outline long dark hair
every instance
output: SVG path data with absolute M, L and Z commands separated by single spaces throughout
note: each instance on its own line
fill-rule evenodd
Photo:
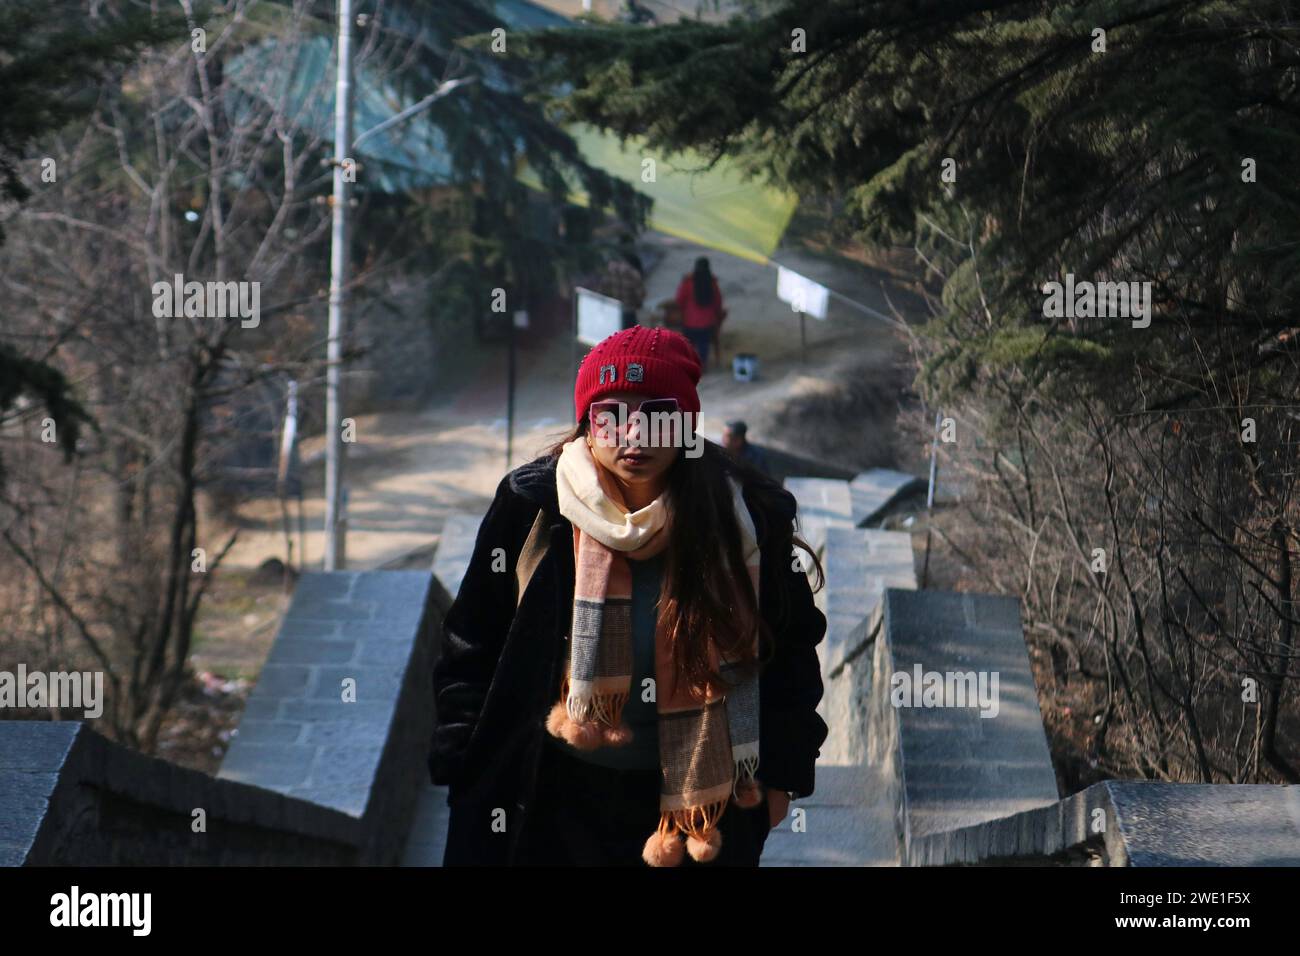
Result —
M 702 306 L 708 306 L 713 300 L 713 278 L 707 257 L 699 257 L 696 261 L 693 276 L 693 289 L 695 304 Z
M 758 540 L 765 553 L 779 555 L 778 561 L 793 561 L 795 545 L 808 554 L 816 571 L 816 591 L 825 586 L 824 570 L 813 549 L 794 532 L 793 522 L 766 527 L 767 517 L 779 500 L 789 494 L 774 480 L 701 436 L 703 453 L 693 460 L 680 453 L 670 468 L 667 487 L 673 511 L 671 536 L 666 552 L 664 604 L 663 610 L 674 652 L 677 680 L 689 687 L 725 687 L 721 676 L 709 666 L 708 635 L 712 633 L 720 651 L 731 659 L 741 658 L 741 676 L 747 676 L 771 659 L 774 649 L 772 629 L 784 627 L 789 611 L 785 588 L 777 588 L 777 607 L 758 609 L 757 598 L 744 567 L 740 533 L 726 476 L 734 476 L 756 504 L 754 516 Z M 588 424 L 585 419 L 545 453 L 556 460 L 568 442 L 586 435 Z M 759 631 L 758 658 L 747 654 L 755 620 Z M 738 581 L 742 607 L 733 607 L 730 600 Z M 782 576 L 784 572 L 764 564 L 761 574 Z M 776 544 L 769 552 L 770 536 L 775 536 Z

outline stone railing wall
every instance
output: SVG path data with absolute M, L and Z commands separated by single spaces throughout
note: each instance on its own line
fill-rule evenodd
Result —
M 216 777 L 133 752 L 102 737 L 85 722 L 0 721 L 0 865 L 236 864 L 241 865 L 332 865 L 397 863 L 407 842 L 418 796 L 428 782 L 426 760 L 434 713 L 429 672 L 447 596 L 428 571 L 304 574 L 249 702 L 237 735 Z

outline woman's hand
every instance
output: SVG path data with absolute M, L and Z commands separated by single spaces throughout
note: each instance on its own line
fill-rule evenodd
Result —
M 769 829 L 774 828 L 784 819 L 788 811 L 790 801 L 786 791 L 768 787 L 766 791 L 767 803 L 769 810 Z

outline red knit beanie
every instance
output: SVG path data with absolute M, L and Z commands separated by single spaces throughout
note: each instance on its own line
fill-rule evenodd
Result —
M 700 403 L 696 387 L 701 375 L 701 365 L 694 347 L 684 335 L 666 328 L 651 328 L 635 325 L 611 335 L 591 349 L 581 363 L 576 380 L 574 397 L 576 421 L 584 420 L 591 402 L 613 392 L 628 391 L 643 393 L 650 397 L 675 397 L 683 411 L 699 413 Z

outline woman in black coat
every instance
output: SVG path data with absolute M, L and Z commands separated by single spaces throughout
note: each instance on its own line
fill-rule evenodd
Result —
M 691 860 L 709 865 L 756 865 L 769 830 L 785 819 L 789 800 L 814 793 L 815 761 L 829 729 L 816 711 L 823 690 L 816 648 L 827 628 L 794 545 L 805 550 L 822 578 L 816 557 L 794 534 L 795 502 L 787 490 L 685 428 L 667 433 L 674 440 L 657 446 L 638 422 L 608 429 L 596 410 L 665 408 L 698 414 L 699 359 L 682 335 L 634 326 L 609 337 L 589 353 L 577 378 L 574 430 L 548 452 L 504 476 L 481 526 L 459 593 L 444 620 L 440 652 L 433 675 L 438 721 L 428 759 L 432 782 L 449 787 L 450 821 L 444 865 L 519 865 L 530 864 L 675 865 L 685 860 L 678 837 L 685 836 Z M 646 540 L 659 540 L 659 554 L 638 560 L 647 549 L 629 551 L 630 597 L 605 604 L 608 620 L 621 611 L 622 663 L 636 681 L 616 727 L 587 735 L 595 723 L 573 722 L 573 677 L 589 608 L 585 593 L 575 620 L 575 567 L 589 568 L 593 545 L 574 529 L 591 527 L 574 508 L 574 460 L 594 465 L 599 503 L 634 533 L 662 508 L 672 519 Z M 677 666 L 699 698 L 699 711 L 727 706 L 733 743 L 739 744 L 734 699 L 720 692 L 751 672 L 757 692 L 757 769 L 748 758 L 753 795 L 742 802 L 744 779 L 710 813 L 662 810 L 673 805 L 667 742 L 658 742 L 653 686 L 665 687 L 665 667 Z M 725 572 L 748 561 L 755 565 L 750 577 Z M 702 653 L 726 645 L 726 663 Z M 684 812 L 691 814 L 681 833 L 668 832 Z M 692 756 L 686 778 L 705 772 Z M 680 648 L 668 666 L 667 638 Z M 732 651 L 756 647 L 757 660 Z M 646 840 L 658 816 L 661 830 Z

